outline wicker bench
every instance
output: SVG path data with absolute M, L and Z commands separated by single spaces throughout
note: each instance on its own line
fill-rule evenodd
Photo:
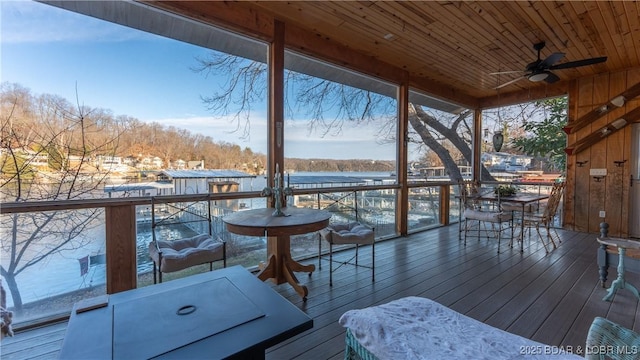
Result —
M 496 328 L 466 316 L 429 299 L 417 297 L 406 297 L 382 305 L 356 310 L 347 311 L 338 322 L 346 328 L 346 348 L 345 359 L 489 359 L 493 360 L 504 359 L 581 359 L 578 355 L 563 352 L 561 348 L 549 346 Z

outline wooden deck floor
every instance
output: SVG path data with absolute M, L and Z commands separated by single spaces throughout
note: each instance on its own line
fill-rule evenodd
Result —
M 361 308 L 390 301 L 405 296 L 420 296 L 430 298 L 469 316 L 491 325 L 546 344 L 560 346 L 584 346 L 587 330 L 595 316 L 606 317 L 628 328 L 640 329 L 640 304 L 628 290 L 619 291 L 611 302 L 601 301 L 606 292 L 599 284 L 596 257 L 597 243 L 593 234 L 559 231 L 563 241 L 557 250 L 547 255 L 539 242 L 526 240 L 524 254 L 503 244 L 499 255 L 494 240 L 471 240 L 465 248 L 457 239 L 457 225 L 378 243 L 376 247 L 376 282 L 371 283 L 371 270 L 346 266 L 334 272 L 334 287 L 328 287 L 328 262 L 310 277 L 300 273 L 298 279 L 309 287 L 309 296 L 306 303 L 286 284 L 272 287 L 314 318 L 314 328 L 268 350 L 266 359 L 342 359 L 344 349 L 344 331 L 337 321 L 341 314 L 350 309 Z M 2 359 L 56 359 L 66 327 L 64 323 L 18 334 L 2 341 Z M 363 248 L 359 259 L 366 264 L 370 262 L 370 248 Z M 627 280 L 640 286 L 640 275 L 628 273 Z M 616 270 L 610 268 L 608 285 L 616 277 Z M 353 251 L 342 252 L 338 257 L 348 257 Z M 317 259 L 306 262 L 318 264 Z

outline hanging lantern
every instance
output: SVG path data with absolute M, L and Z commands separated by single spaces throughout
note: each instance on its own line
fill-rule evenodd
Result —
M 502 131 L 496 131 L 498 132 L 494 133 L 492 140 L 493 140 L 493 146 L 496 152 L 500 152 L 501 149 L 503 144 L 504 138 Z

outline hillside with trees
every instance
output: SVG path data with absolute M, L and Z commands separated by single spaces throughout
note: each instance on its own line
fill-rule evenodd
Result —
M 2 125 L 1 156 L 21 151 L 48 157 L 48 170 L 42 167 L 30 171 L 58 171 L 69 164 L 71 158 L 86 156 L 114 156 L 139 160 L 146 157 L 157 157 L 162 160 L 163 168 L 171 168 L 175 161 L 203 161 L 207 169 L 234 169 L 256 174 L 263 173 L 266 163 L 266 155 L 236 144 L 216 140 L 212 137 L 172 126 L 165 126 L 157 122 L 147 123 L 126 115 L 114 115 L 110 110 L 77 105 L 56 95 L 46 94 L 37 95 L 21 85 L 4 82 L 1 87 Z M 287 170 L 296 172 L 307 171 L 392 171 L 395 167 L 394 161 L 311 159 L 287 159 Z M 4 176 L 17 173 L 17 169 L 11 169 L 8 161 L 2 161 L 2 167 Z M 84 161 L 82 172 L 91 172 L 89 162 Z M 78 131 L 84 132 L 80 137 Z M 26 174 L 22 171 L 23 180 Z

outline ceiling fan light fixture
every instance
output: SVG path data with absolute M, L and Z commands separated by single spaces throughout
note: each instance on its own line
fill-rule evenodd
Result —
M 533 82 L 537 82 L 545 80 L 549 75 L 547 72 L 539 72 L 541 73 L 536 73 L 529 76 L 528 79 Z

